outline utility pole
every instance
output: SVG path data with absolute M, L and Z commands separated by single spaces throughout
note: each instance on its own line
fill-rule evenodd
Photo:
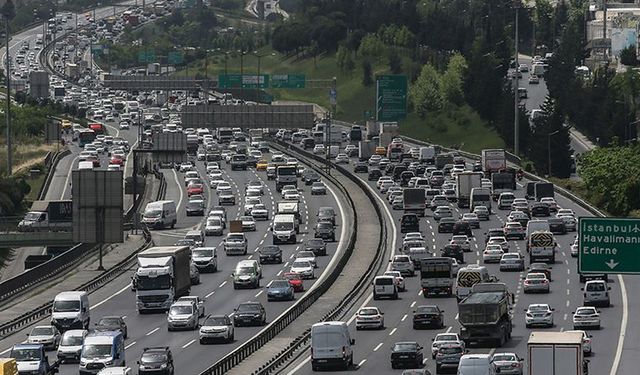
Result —
M 7 153 L 7 174 L 9 177 L 12 173 L 12 154 L 11 131 L 11 74 L 10 65 L 9 42 L 10 36 L 9 31 L 9 22 L 15 15 L 15 8 L 12 0 L 7 0 L 6 4 L 2 7 L 1 11 L 5 21 L 5 57 L 6 67 L 5 71 L 7 92 L 6 93 L 6 108 L 5 112 L 6 120 L 6 131 Z
M 603 0 L 603 41 L 606 40 L 607 36 L 607 1 Z M 605 59 L 609 60 L 608 59 L 608 49 L 605 43 L 604 55 Z
M 241 77 L 240 82 L 240 94 L 241 100 L 244 100 L 244 94 L 243 85 L 244 81 L 243 66 L 243 62 L 244 50 L 241 50 L 239 51 L 240 55 L 240 73 Z
M 514 84 L 513 91 L 514 89 L 514 154 L 517 155 L 519 154 L 519 95 L 518 91 L 519 87 L 519 81 L 518 77 L 519 73 L 518 44 L 518 26 L 519 4 L 518 0 L 514 1 L 515 13 L 515 54 L 514 61 L 515 65 Z

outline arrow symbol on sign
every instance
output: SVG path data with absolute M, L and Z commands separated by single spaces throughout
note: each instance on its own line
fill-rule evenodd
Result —
M 611 259 L 607 262 L 604 263 L 611 269 L 613 269 L 620 263 L 613 261 L 615 260 Z

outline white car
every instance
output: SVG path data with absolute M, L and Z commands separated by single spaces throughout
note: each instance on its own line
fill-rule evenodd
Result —
M 299 260 L 295 260 L 292 264 L 290 268 L 290 272 L 299 274 L 304 279 L 314 279 L 315 277 L 314 270 L 314 266 L 309 261 Z
M 289 190 L 291 191 L 287 191 L 283 196 L 283 199 L 289 201 L 294 201 L 299 202 L 300 200 L 300 195 L 298 191 Z
M 504 236 L 491 236 L 487 242 L 487 244 L 497 244 L 501 246 L 501 247 L 505 253 L 509 253 L 509 244 L 507 240 Z
M 402 275 L 410 276 L 414 276 L 415 272 L 413 263 L 411 260 L 410 256 L 406 255 L 396 255 L 391 259 L 390 271 L 398 271 Z
M 464 252 L 469 252 L 471 251 L 469 238 L 465 235 L 453 235 L 451 239 L 450 244 L 459 245 Z
M 212 217 L 214 218 L 209 217 L 206 222 L 205 229 L 204 227 L 205 236 L 220 236 L 224 233 L 223 232 L 224 227 L 223 222 L 220 217 Z
M 431 350 L 432 358 L 435 359 L 437 353 L 440 346 L 444 344 L 457 344 L 462 345 L 463 349 L 465 347 L 465 343 L 459 337 L 457 333 L 441 333 L 436 335 L 436 338 L 432 339 L 433 343 L 432 342 Z
M 221 181 L 217 183 L 216 187 L 216 191 L 218 195 L 223 192 L 231 192 L 231 185 L 229 182 L 225 181 Z
M 183 296 L 178 299 L 178 301 L 186 301 L 194 303 L 198 309 L 199 317 L 204 317 L 205 315 L 205 307 L 204 303 L 205 301 L 204 299 L 199 297 L 200 296 Z
M 579 249 L 579 245 L 577 237 L 576 237 L 574 241 L 571 245 L 570 248 L 570 252 L 572 257 L 578 257 Z
M 504 253 L 500 245 L 496 244 L 488 244 L 483 252 L 483 263 L 499 263 Z
M 119 124 L 119 128 L 122 130 L 126 130 L 130 129 L 129 123 L 126 121 L 121 121 Z
M 314 146 L 313 153 L 317 155 L 322 155 L 325 153 L 325 149 L 324 145 L 319 144 Z
M 256 223 L 255 219 L 251 216 L 246 215 L 248 216 L 242 216 L 238 219 L 242 222 L 242 227 L 243 231 L 256 231 Z
M 546 327 L 553 327 L 554 323 L 554 319 L 553 312 L 556 310 L 551 308 L 548 304 L 530 304 L 526 310 L 525 308 L 525 325 L 527 329 L 535 325 L 540 325 Z
M 260 203 L 261 204 L 256 204 L 251 208 L 251 212 L 250 215 L 256 220 L 269 220 L 269 211 L 266 207 L 265 205 Z
M 406 286 L 405 281 L 400 272 L 398 271 L 387 271 L 382 275 L 387 276 L 393 276 L 395 279 L 396 284 L 399 291 L 406 291 Z
M 579 307 L 573 314 L 572 323 L 573 321 L 573 329 L 575 330 L 581 328 L 587 329 L 591 328 L 599 330 L 601 325 L 600 315 L 598 310 L 594 307 Z
M 312 264 L 314 268 L 317 268 L 316 258 L 314 253 L 312 252 L 314 251 L 300 250 L 295 256 L 295 260 L 306 261 L 307 261 Z
M 551 212 L 557 212 L 557 211 L 559 208 L 554 198 L 550 197 L 544 197 L 540 199 L 540 203 L 544 203 L 544 204 L 548 205 Z
M 395 183 L 394 181 L 386 180 L 382 182 L 380 186 L 380 193 L 385 194 L 389 188 L 391 188 Z
M 348 164 L 349 162 L 349 158 L 346 154 L 342 153 L 341 153 L 336 156 L 335 161 L 336 164 Z
M 223 340 L 226 342 L 234 342 L 234 326 L 232 321 L 227 315 L 216 315 L 207 317 L 201 325 L 199 332 L 199 341 L 202 345 L 210 341 L 219 340 Z
M 384 329 L 384 314 L 376 307 L 363 307 L 357 312 L 356 317 L 356 329 L 359 330 L 365 328 L 371 328 Z
M 424 240 L 422 233 L 418 232 L 407 232 L 404 237 L 404 241 L 415 240 Z
M 376 185 L 377 188 L 380 189 L 383 182 L 388 181 L 392 182 L 393 184 L 393 179 L 389 176 L 382 176 L 377 180 Z

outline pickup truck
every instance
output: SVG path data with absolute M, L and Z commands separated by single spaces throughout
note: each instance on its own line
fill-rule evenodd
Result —
M 19 374 L 50 375 L 58 373 L 58 361 L 50 365 L 43 345 L 39 344 L 19 344 L 12 347 L 9 357 L 16 359 Z

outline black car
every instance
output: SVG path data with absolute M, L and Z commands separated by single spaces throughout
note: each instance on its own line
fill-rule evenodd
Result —
M 367 173 L 368 171 L 368 166 L 366 162 L 362 161 L 356 161 L 354 164 L 354 172 L 357 173 Z
M 446 257 L 457 259 L 458 263 L 464 263 L 464 255 L 463 250 L 460 245 L 454 244 L 446 244 L 441 251 L 441 256 Z
M 535 203 L 531 206 L 530 211 L 531 217 L 549 217 L 551 214 L 550 209 L 548 205 L 544 203 Z
M 396 342 L 392 348 L 391 357 L 391 367 L 394 369 L 401 367 L 406 367 L 411 368 L 422 367 L 423 361 L 423 355 L 422 351 L 423 347 L 416 342 Z
M 529 267 L 528 273 L 544 273 L 547 278 L 547 280 L 551 281 L 551 266 L 546 263 L 531 263 Z
M 122 332 L 124 338 L 126 339 L 128 335 L 128 331 L 127 326 L 123 318 L 119 316 L 105 316 L 98 321 L 95 325 L 95 331 L 118 331 Z
M 382 172 L 380 169 L 376 168 L 370 168 L 368 172 L 368 181 L 377 181 L 381 176 L 382 178 Z
M 320 239 L 310 239 L 306 241 L 305 246 L 305 250 L 307 251 L 311 251 L 317 256 L 323 256 L 327 254 L 326 245 L 324 241 Z
M 329 241 L 335 241 L 335 231 L 334 227 L 330 222 L 326 221 L 321 221 L 316 224 L 314 229 L 315 233 L 314 237 L 323 239 Z
M 315 141 L 314 139 L 309 137 L 310 138 L 305 138 L 301 141 L 301 145 L 305 150 L 308 149 L 313 149 L 315 146 Z
M 461 220 L 459 220 L 454 223 L 452 234 L 457 235 L 462 235 L 473 236 L 471 227 L 469 223 L 465 221 Z
M 327 221 L 331 223 L 333 225 L 335 225 L 335 221 L 336 213 L 333 207 L 320 207 L 318 210 L 316 217 L 318 222 L 323 221 Z
M 419 229 L 419 219 L 417 215 L 415 214 L 402 214 L 404 215 L 400 218 L 401 228 L 401 233 L 417 232 L 421 231 Z
M 233 322 L 235 327 L 250 325 L 254 325 L 261 326 L 266 324 L 266 311 L 262 304 L 258 302 L 246 302 L 238 305 L 238 306 L 234 311 Z
M 446 217 L 439 220 L 438 225 L 438 233 L 453 233 L 454 227 L 456 221 L 454 218 L 450 217 Z
M 259 250 L 259 264 L 274 263 L 278 264 L 282 263 L 282 251 L 280 247 L 276 245 L 264 245 Z
M 405 171 L 401 173 L 400 178 L 400 184 L 403 188 L 404 187 L 408 186 L 408 182 L 415 176 L 414 172 L 410 171 Z
M 474 172 L 481 172 L 483 168 L 482 163 L 480 161 L 476 161 L 473 165 L 472 170 Z
M 395 182 L 396 181 L 400 181 L 402 173 L 408 171 L 408 167 L 404 165 L 395 165 L 393 169 L 392 175 Z
M 311 185 L 315 182 L 317 182 L 321 180 L 320 176 L 315 172 L 313 171 L 306 171 L 302 177 L 302 178 L 305 183 L 305 185 Z
M 144 349 L 140 359 L 138 361 L 138 374 L 143 375 L 143 374 L 166 375 L 174 375 L 174 368 L 172 352 L 168 347 L 149 347 Z
M 270 148 L 267 142 L 260 142 L 258 148 L 262 153 L 270 153 Z
M 567 230 L 563 220 L 560 218 L 548 218 L 547 221 L 549 225 L 549 229 L 551 233 L 556 234 L 566 234 Z
M 413 312 L 413 328 L 418 329 L 427 326 L 437 328 L 444 328 L 444 311 L 440 309 L 437 305 L 421 305 L 416 308 Z
M 205 206 L 204 202 L 202 201 L 189 201 L 186 205 L 186 215 L 189 216 L 204 216 Z

